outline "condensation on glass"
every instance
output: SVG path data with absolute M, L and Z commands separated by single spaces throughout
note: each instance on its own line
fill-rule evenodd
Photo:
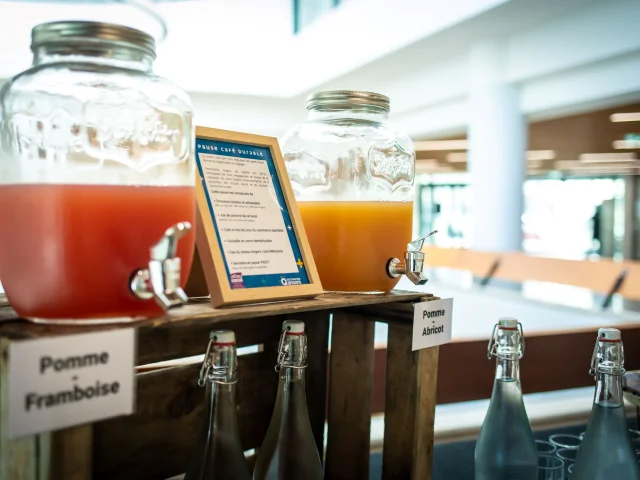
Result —
M 185 284 L 193 253 L 194 239 L 191 230 L 195 213 L 192 108 L 188 95 L 172 83 L 153 74 L 152 67 L 155 56 L 155 40 L 145 33 L 124 26 L 91 22 L 55 22 L 36 26 L 32 32 L 33 66 L 7 83 L 0 94 L 1 121 L 0 138 L 0 277 L 11 303 L 20 315 L 33 318 L 66 319 L 152 315 L 186 300 L 179 284 Z
M 323 286 L 326 290 L 349 291 L 389 291 L 399 280 L 386 274 L 386 263 L 393 257 L 402 257 L 411 239 L 414 191 L 415 157 L 412 141 L 407 135 L 393 128 L 388 120 L 390 105 L 388 97 L 377 93 L 354 91 L 328 91 L 309 95 L 307 102 L 308 118 L 288 131 L 281 142 L 285 163 L 300 210 Z

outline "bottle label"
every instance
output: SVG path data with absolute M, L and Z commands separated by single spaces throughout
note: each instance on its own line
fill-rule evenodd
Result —
M 414 305 L 413 339 L 412 344 L 413 351 L 445 344 L 451 342 L 452 324 L 453 298 L 449 298 L 418 303 Z

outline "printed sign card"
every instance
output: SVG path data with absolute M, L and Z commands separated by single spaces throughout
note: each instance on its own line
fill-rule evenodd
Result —
M 199 258 L 213 305 L 217 306 L 315 296 L 323 292 L 276 139 L 226 131 L 196 127 L 197 196 L 198 204 L 197 243 Z
M 414 307 L 413 336 L 412 343 L 412 351 L 418 350 L 448 343 L 451 341 L 452 327 L 452 318 L 453 298 L 416 303 Z
M 12 342 L 9 351 L 10 364 L 9 371 L 9 436 L 13 438 L 60 429 L 122 415 L 133 413 L 135 394 L 134 360 L 135 356 L 135 329 L 119 329 L 111 331 Z

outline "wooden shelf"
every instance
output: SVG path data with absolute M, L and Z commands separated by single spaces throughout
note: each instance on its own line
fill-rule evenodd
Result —
M 329 424 L 325 466 L 325 479 L 367 480 L 369 476 L 370 431 L 374 347 L 374 321 L 390 321 L 389 367 L 387 374 L 387 415 L 391 418 L 416 418 L 411 429 L 401 422 L 390 422 L 385 431 L 385 479 L 410 478 L 430 479 L 438 347 L 416 352 L 411 351 L 412 302 L 436 298 L 424 293 L 396 291 L 385 295 L 324 294 L 314 299 L 213 309 L 208 302 L 193 302 L 163 316 L 129 323 L 85 325 L 42 325 L 20 319 L 10 307 L 0 307 L 0 408 L 5 416 L 8 410 L 2 400 L 8 398 L 8 368 L 12 343 L 22 340 L 134 327 L 137 335 L 136 366 L 203 354 L 212 329 L 234 329 L 237 346 L 261 345 L 255 353 L 240 356 L 238 360 L 237 410 L 241 439 L 245 450 L 260 448 L 273 411 L 278 379 L 274 371 L 283 319 L 298 319 L 305 322 L 308 341 L 307 402 L 312 430 L 322 458 L 325 422 Z M 9 440 L 6 435 L 6 418 L 0 418 L 0 477 L 30 480 L 149 479 L 169 478 L 184 471 L 206 418 L 203 389 L 196 385 L 200 364 L 191 364 L 136 374 L 137 406 L 134 414 L 16 440 Z M 329 356 L 329 327 L 331 317 L 333 321 Z M 29 472 L 19 477 L 12 476 L 14 472 Z
M 138 335 L 138 347 L 136 366 L 203 353 L 203 339 L 208 338 L 208 332 L 214 328 L 238 330 L 237 341 L 239 347 L 258 344 L 261 338 L 279 332 L 279 323 L 254 321 L 263 317 L 285 316 L 291 319 L 300 314 L 317 311 L 326 311 L 330 313 L 339 309 L 367 306 L 372 309 L 377 305 L 416 301 L 425 293 L 395 291 L 384 295 L 336 294 L 328 293 L 315 298 L 302 300 L 221 308 L 215 309 L 208 302 L 202 301 L 195 302 L 169 312 L 164 316 L 127 323 L 86 325 L 44 325 L 21 320 L 10 307 L 0 307 L 0 337 L 16 340 L 109 330 L 120 328 L 136 328 Z

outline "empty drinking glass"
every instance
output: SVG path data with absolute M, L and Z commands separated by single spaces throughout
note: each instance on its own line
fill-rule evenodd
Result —
M 555 456 L 545 455 L 540 455 L 538 458 L 538 480 L 563 480 L 566 478 L 565 473 L 565 464 L 561 459 Z
M 568 434 L 554 434 L 549 437 L 549 441 L 559 449 L 578 450 L 580 446 L 582 438 L 579 436 Z
M 562 448 L 556 451 L 556 456 L 564 462 L 565 466 L 565 473 L 569 474 L 568 468 L 575 462 L 577 456 L 578 450 L 576 449 Z

